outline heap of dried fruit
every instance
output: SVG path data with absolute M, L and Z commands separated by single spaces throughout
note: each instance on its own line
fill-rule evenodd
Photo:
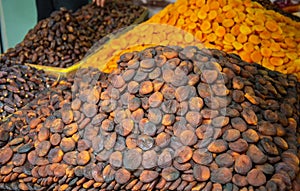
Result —
M 55 80 L 55 79 L 50 76 L 48 76 L 44 73 L 35 69 L 22 65 L 0 65 L 0 122 L 4 118 L 8 116 L 24 106 L 35 98 L 38 93 L 44 90 L 50 86 Z
M 255 62 L 260 64 L 269 69 L 278 71 L 287 74 L 295 73 L 300 80 L 300 32 L 300 23 L 299 23 L 272 10 L 267 10 L 262 6 L 255 2 L 239 0 L 178 0 L 177 2 L 168 6 L 159 13 L 153 16 L 147 23 L 157 23 L 166 24 L 178 27 L 192 34 L 202 42 L 209 48 L 216 48 L 227 52 L 239 54 L 243 60 L 250 62 Z
M 81 60 L 92 45 L 103 37 L 117 29 L 130 25 L 146 11 L 144 9 L 129 2 L 121 2 L 116 1 L 112 2 L 108 2 L 104 8 L 99 7 L 93 4 L 89 4 L 83 7 L 74 13 L 70 11 L 63 9 L 54 13 L 48 18 L 39 22 L 34 28 L 30 30 L 21 43 L 17 44 L 15 48 L 8 49 L 0 58 L 0 63 L 6 64 L 11 63 L 11 64 L 30 63 L 34 64 L 52 66 L 65 68 L 70 66 Z
M 79 69 L 71 88 L 69 83 L 64 86 L 42 94 L 39 98 L 17 113 L 1 126 L 1 134 L 8 138 L 2 141 L 3 146 L 0 150 L 0 188 L 11 190 L 53 190 L 78 190 L 83 189 L 122 190 L 212 190 L 216 189 L 233 190 L 299 190 L 299 141 L 299 94 L 296 77 L 264 69 L 260 65 L 246 63 L 235 54 L 227 54 L 218 50 L 200 50 L 195 47 L 165 47 L 159 46 L 146 49 L 140 52 L 126 53 L 120 57 L 119 69 L 110 74 L 104 74 L 95 69 Z

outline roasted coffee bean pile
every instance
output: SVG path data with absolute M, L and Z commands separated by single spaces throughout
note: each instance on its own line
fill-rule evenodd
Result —
M 55 79 L 47 75 L 41 71 L 37 71 L 37 70 L 24 65 L 0 65 L 0 121 L 2 120 L 22 107 L 35 98 L 38 93 L 44 90 L 50 86 L 55 80 Z
M 108 2 L 104 9 L 93 4 L 89 4 L 83 7 L 74 13 L 65 9 L 62 9 L 53 13 L 50 17 L 39 22 L 34 28 L 30 30 L 21 43 L 17 44 L 15 48 L 11 48 L 1 56 L 0 63 L 13 63 L 11 64 L 28 63 L 59 67 L 68 67 L 81 60 L 92 45 L 100 39 L 113 31 L 127 26 L 133 23 L 145 10 L 129 2 Z
M 267 70 L 258 65 L 248 64 L 235 55 L 216 50 L 200 50 L 195 47 L 167 47 L 157 46 L 140 52 L 126 53 L 120 57 L 119 69 L 110 74 L 104 74 L 95 69 L 90 68 L 80 69 L 76 75 L 73 84 L 67 81 L 64 86 L 42 94 L 25 108 L 16 113 L 2 127 L 2 134 L 8 137 L 0 151 L 0 188 L 11 190 L 86 190 L 202 190 L 299 190 L 299 137 L 299 91 L 296 77 Z

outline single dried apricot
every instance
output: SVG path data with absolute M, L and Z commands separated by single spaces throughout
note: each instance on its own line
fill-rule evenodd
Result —
M 207 12 L 204 11 L 200 9 L 197 14 L 197 17 L 202 20 L 204 20 L 207 16 Z
M 265 22 L 265 25 L 268 30 L 272 32 L 274 32 L 278 30 L 278 26 L 276 22 L 272 20 L 269 20 Z
M 265 31 L 262 31 L 259 35 L 261 39 L 270 39 L 271 37 L 270 31 L 269 33 L 267 30 L 263 30 Z
M 235 42 L 232 43 L 233 47 L 237 50 L 241 50 L 243 47 L 244 46 L 240 43 L 235 41 Z
M 270 63 L 274 66 L 281 66 L 283 64 L 283 60 L 281 58 L 275 57 L 271 57 L 270 59 Z
M 188 26 L 189 29 L 194 29 L 198 26 L 196 24 L 192 22 L 192 24 L 191 22 Z
M 232 9 L 230 10 L 225 14 L 226 18 L 231 19 L 235 17 L 236 16 L 236 12 Z
M 192 14 L 190 17 L 190 19 L 193 23 L 197 24 L 196 23 L 198 20 L 198 18 L 196 14 Z
M 195 38 L 199 40 L 200 41 L 202 41 L 202 32 L 199 30 L 198 30 L 195 35 Z
M 256 25 L 254 26 L 253 26 L 255 31 L 260 32 L 266 29 L 265 28 L 263 25 Z
M 262 46 L 261 51 L 262 56 L 267 57 L 267 58 L 271 57 L 272 53 L 272 50 L 269 48 L 263 47 Z
M 228 28 L 233 26 L 234 25 L 234 21 L 231 19 L 224 19 L 222 22 L 222 24 L 223 26 Z
M 246 52 L 251 53 L 254 49 L 254 47 L 252 43 L 248 42 L 246 42 L 245 44 L 244 42 L 243 48 Z
M 239 30 L 240 25 L 236 24 L 231 28 L 231 32 L 230 30 L 231 34 L 233 34 L 234 36 L 238 36 L 240 33 L 240 28 Z
M 188 34 L 185 34 L 184 38 L 185 42 L 190 43 L 194 41 L 194 38 L 192 34 L 190 33 L 186 33 Z
M 223 37 L 226 33 L 226 29 L 222 26 L 218 26 L 216 30 L 215 31 L 216 35 L 219 37 Z
M 219 9 L 220 6 L 218 1 L 212 1 L 209 5 L 210 10 L 215 10 Z
M 232 42 L 231 43 L 235 41 L 235 39 L 234 35 L 233 35 L 229 33 L 228 33 L 224 35 L 224 40 L 228 42 Z
M 240 33 L 237 38 L 238 42 L 243 43 L 247 41 L 247 35 L 245 35 L 241 33 Z
M 250 35 L 248 39 L 249 41 L 250 42 L 256 45 L 260 43 L 260 41 L 259 37 L 253 34 L 251 35 Z
M 240 28 L 240 32 L 243 34 L 247 35 L 251 34 L 252 31 L 251 31 L 250 27 L 249 27 L 245 25 L 241 25 Z
M 297 43 L 291 38 L 285 38 L 285 43 L 288 47 L 292 48 L 296 48 L 297 47 Z
M 214 42 L 217 38 L 216 34 L 214 33 L 212 33 L 207 36 L 207 40 L 210 42 Z
M 242 59 L 243 60 L 247 62 L 250 62 L 251 61 L 249 53 L 244 51 L 240 51 L 239 54 Z
M 287 52 L 286 54 L 287 58 L 291 59 L 292 60 L 296 60 L 298 58 L 298 54 L 295 52 Z
M 216 10 L 213 10 L 209 12 L 208 15 L 208 19 L 211 20 L 215 19 L 216 18 L 218 14 Z
M 208 31 L 211 27 L 211 23 L 209 21 L 205 20 L 205 22 L 204 20 L 200 27 L 202 31 Z
M 251 60 L 254 62 L 258 63 L 262 60 L 262 56 L 260 52 L 258 51 L 253 51 L 250 56 Z

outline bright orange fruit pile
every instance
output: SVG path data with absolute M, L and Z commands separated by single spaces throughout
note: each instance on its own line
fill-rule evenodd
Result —
M 243 60 L 250 62 L 255 62 L 260 64 L 269 69 L 279 71 L 286 74 L 295 73 L 300 81 L 300 24 L 272 10 L 267 10 L 261 5 L 255 2 L 248 0 L 178 0 L 177 2 L 168 6 L 163 10 L 151 18 L 147 23 L 162 23 L 178 27 L 192 34 L 208 48 L 214 48 L 233 53 L 239 54 Z

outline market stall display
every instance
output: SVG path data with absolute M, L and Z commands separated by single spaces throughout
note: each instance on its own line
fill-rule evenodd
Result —
M 79 69 L 75 77 L 53 89 L 42 94 L 35 100 L 12 116 L 8 121 L 1 125 L 0 174 L 0 189 L 17 190 L 49 189 L 60 190 L 100 189 L 105 190 L 150 190 L 158 189 L 169 190 L 184 189 L 188 190 L 213 189 L 236 190 L 299 190 L 299 130 L 297 126 L 299 122 L 299 95 L 300 91 L 296 76 L 283 74 L 266 69 L 256 64 L 250 64 L 242 60 L 236 55 L 217 50 L 198 49 L 194 46 L 184 48 L 158 46 L 121 55 L 118 62 L 119 68 L 109 75 L 92 68 Z

